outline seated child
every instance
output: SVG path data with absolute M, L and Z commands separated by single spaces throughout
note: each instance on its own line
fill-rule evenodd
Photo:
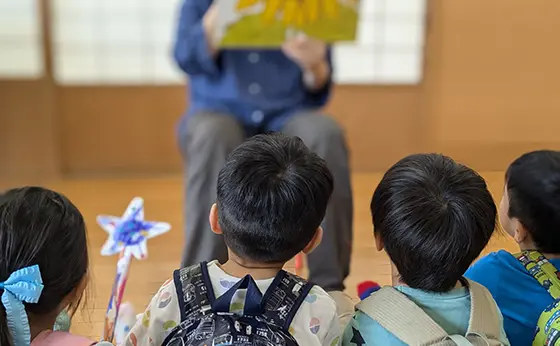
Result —
M 88 254 L 84 219 L 76 207 L 65 197 L 55 192 L 39 187 L 27 187 L 11 190 L 1 197 L 0 210 L 0 289 L 2 295 L 2 303 L 0 307 L 0 346 L 81 345 L 94 345 L 93 341 L 61 331 L 53 331 L 57 316 L 63 311 L 75 312 L 81 300 L 88 278 Z
M 309 150 L 299 138 L 286 136 L 282 134 L 268 134 L 254 136 L 235 149 L 229 156 L 219 175 L 217 185 L 217 200 L 211 209 L 209 217 L 211 228 L 216 234 L 222 234 L 229 251 L 229 259 L 224 265 L 215 261 L 175 272 L 174 279 L 164 284 L 153 298 L 146 311 L 131 330 L 125 341 L 124 345 L 160 345 L 165 344 L 182 345 L 204 345 L 206 339 L 210 338 L 209 344 L 222 345 L 237 345 L 230 335 L 212 335 L 220 329 L 211 321 L 196 337 L 197 341 L 172 343 L 166 339 L 178 324 L 187 325 L 192 315 L 197 323 L 208 311 L 203 308 L 193 309 L 188 302 L 204 299 L 212 301 L 212 312 L 220 299 L 231 292 L 230 288 L 247 283 L 245 298 L 243 292 L 227 306 L 233 312 L 245 311 L 243 304 L 247 304 L 251 290 L 249 284 L 251 278 L 264 297 L 270 296 L 265 304 L 268 312 L 269 306 L 274 305 L 273 312 L 285 315 L 286 335 L 291 335 L 300 346 L 325 345 L 337 345 L 340 334 L 335 302 L 324 290 L 317 286 L 312 286 L 308 295 L 300 295 L 299 308 L 286 309 L 284 297 L 293 291 L 279 292 L 273 288 L 278 286 L 277 280 L 286 262 L 301 252 L 307 253 L 320 243 L 322 235 L 321 225 L 333 187 L 333 179 L 325 161 Z M 183 279 L 196 271 L 204 278 L 196 284 L 184 284 Z M 304 280 L 294 276 L 282 276 L 288 283 L 295 278 L 305 285 Z M 293 293 L 303 286 L 295 284 Z M 200 292 L 207 293 L 208 297 L 201 297 Z M 240 332 L 237 321 L 234 326 Z M 247 338 L 252 330 L 247 329 Z
M 478 332 L 491 341 L 488 345 L 509 344 L 503 331 L 501 317 L 495 303 L 482 286 L 466 281 L 462 276 L 469 266 L 486 246 L 494 231 L 496 220 L 496 207 L 483 179 L 471 169 L 455 162 L 451 158 L 436 154 L 416 154 L 402 159 L 387 171 L 373 194 L 371 205 L 375 243 L 378 251 L 385 250 L 391 260 L 394 287 L 383 287 L 357 305 L 357 312 L 344 332 L 343 345 L 425 345 L 438 344 L 451 338 L 465 341 L 465 335 L 472 343 L 472 337 L 468 332 Z
M 524 154 L 515 160 L 509 167 L 505 175 L 505 185 L 503 197 L 500 204 L 500 218 L 503 229 L 517 242 L 521 251 L 536 250 L 545 256 L 554 267 L 560 268 L 560 151 L 537 151 Z M 467 277 L 486 286 L 495 299 L 504 316 L 504 328 L 512 345 L 531 345 L 539 316 L 554 300 L 547 291 L 525 268 L 515 255 L 502 250 L 488 255 L 476 262 L 466 273 Z

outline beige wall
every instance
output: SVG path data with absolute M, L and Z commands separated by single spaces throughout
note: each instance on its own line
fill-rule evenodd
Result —
M 554 15 L 560 11 L 560 2 L 541 0 L 530 2 L 519 0 L 470 0 L 448 1 L 441 0 L 433 2 L 425 87 L 426 114 L 433 147 L 469 162 L 482 169 L 503 169 L 507 162 L 523 151 L 545 147 L 560 149 L 560 99 L 556 96 L 560 86 L 560 69 L 557 64 L 560 57 L 560 47 L 554 44 L 555 33 L 560 29 L 560 23 Z
M 419 86 L 337 86 L 328 110 L 347 130 L 354 169 L 362 171 L 382 170 L 406 153 L 428 150 L 447 153 L 482 170 L 501 170 L 515 156 L 524 151 L 541 147 L 560 148 L 560 99 L 556 96 L 560 86 L 560 48 L 555 43 L 556 33 L 560 31 L 560 22 L 554 17 L 560 10 L 560 2 L 545 0 L 526 1 L 522 0 L 431 0 L 430 4 L 424 82 Z M 17 170 L 6 167 L 35 167 L 38 173 L 46 167 L 58 167 L 63 174 L 167 173 L 180 171 L 181 165 L 175 142 L 175 124 L 185 105 L 184 90 L 179 87 L 57 87 L 47 95 L 53 99 L 52 112 L 37 112 L 34 108 L 5 95 L 14 95 L 15 89 L 6 94 L 6 86 L 0 83 L 0 101 L 10 98 L 12 112 L 0 112 L 0 144 L 25 148 L 32 144 L 41 160 L 29 162 L 34 157 L 22 148 L 24 155 L 0 154 L 0 175 L 17 174 Z M 24 120 L 33 116 L 39 124 L 46 124 L 53 114 L 55 127 L 42 125 L 45 132 L 58 131 L 56 136 L 47 134 L 19 136 L 24 125 L 4 118 L 20 113 Z

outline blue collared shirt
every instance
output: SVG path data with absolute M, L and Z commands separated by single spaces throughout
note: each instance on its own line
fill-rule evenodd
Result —
M 189 76 L 190 106 L 187 115 L 191 115 L 201 111 L 212 111 L 230 114 L 238 119 L 249 132 L 279 131 L 289 117 L 299 111 L 319 108 L 325 105 L 329 96 L 331 85 L 331 80 L 320 90 L 310 91 L 305 87 L 301 69 L 279 50 L 222 50 L 215 59 L 210 56 L 206 37 L 202 24 L 202 18 L 213 0 L 184 0 L 180 16 L 174 52 L 175 59 L 180 68 Z M 328 59 L 330 64 L 331 54 L 329 49 Z

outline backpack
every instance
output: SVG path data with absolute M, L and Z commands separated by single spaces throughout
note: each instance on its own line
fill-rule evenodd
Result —
M 490 293 L 482 286 L 474 282 L 466 280 L 471 295 L 471 314 L 468 329 L 466 335 L 450 335 L 426 314 L 422 309 L 400 292 L 392 287 L 384 287 L 374 293 L 369 297 L 359 303 L 356 308 L 370 317 L 403 342 L 409 345 L 428 346 L 451 346 L 455 345 L 464 346 L 469 345 L 486 346 L 503 345 L 499 340 L 501 332 L 501 323 L 497 307 Z
M 515 255 L 524 267 L 549 293 L 554 300 L 542 313 L 539 317 L 533 341 L 533 345 L 546 346 L 560 345 L 560 273 L 553 264 L 548 261 L 544 255 L 537 251 L 525 251 Z
M 288 330 L 296 313 L 311 289 L 313 285 L 298 277 L 284 271 L 279 272 L 266 292 L 262 295 L 255 282 L 249 275 L 245 276 L 219 298 L 215 297 L 208 272 L 207 262 L 175 271 L 174 280 L 178 295 L 181 313 L 181 323 L 173 329 L 164 341 L 162 345 L 177 346 L 189 345 L 194 346 L 249 346 L 298 346 L 297 342 Z M 242 307 L 232 302 L 235 295 L 245 293 L 245 300 Z M 230 312 L 231 307 L 242 309 L 242 314 Z

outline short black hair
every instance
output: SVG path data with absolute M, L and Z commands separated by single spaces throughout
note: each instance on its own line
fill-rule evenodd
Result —
M 227 247 L 242 258 L 264 263 L 273 263 L 286 262 L 304 249 L 311 240 L 324 217 L 333 188 L 333 178 L 324 160 L 308 149 L 300 138 L 277 133 L 271 133 L 254 136 L 236 148 L 228 157 L 224 167 L 220 171 L 217 184 L 217 202 L 219 221 Z
M 530 234 L 538 250 L 544 253 L 551 253 L 556 254 L 560 253 L 560 151 L 542 150 L 527 153 L 516 159 L 507 169 L 505 179 L 509 200 L 508 217 L 517 218 Z
M 438 154 L 415 154 L 402 159 L 387 171 L 374 193 L 371 203 L 371 209 L 375 233 L 379 235 L 383 241 L 386 252 L 398 270 L 402 281 L 410 287 L 435 292 L 446 292 L 453 288 L 464 273 L 485 247 L 490 239 L 496 227 L 496 206 L 483 178 L 473 170 L 456 162 L 451 158 Z
M 67 297 L 73 300 L 68 308 L 74 312 L 81 299 L 81 292 L 75 291 L 87 277 L 89 263 L 85 223 L 82 215 L 74 205 L 64 196 L 56 192 L 40 187 L 24 187 L 7 191 L 3 196 L 4 200 L 0 205 L 0 282 L 4 282 L 14 271 L 33 265 L 38 265 L 43 279 L 44 288 L 37 304 L 25 304 L 27 312 L 35 316 L 50 315 L 57 310 Z M 6 324 L 5 310 L 3 305 L 0 309 L 0 345 L 12 345 L 12 338 Z M 69 295 L 76 293 L 75 298 Z M 34 323 L 31 316 L 30 323 Z

